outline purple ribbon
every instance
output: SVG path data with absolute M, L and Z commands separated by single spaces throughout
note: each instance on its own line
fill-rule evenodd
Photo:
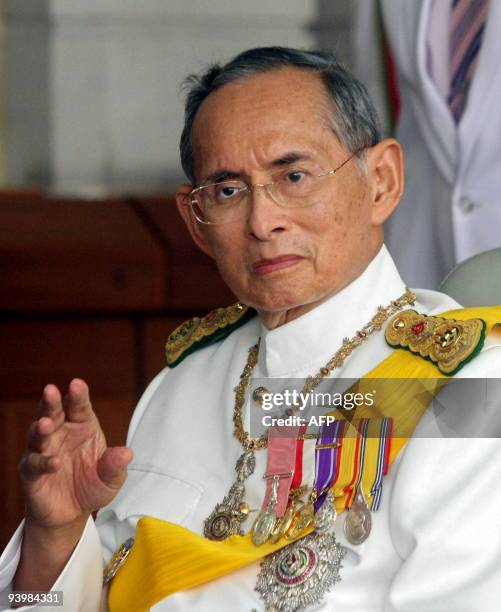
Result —
M 332 444 L 332 448 L 317 448 L 315 451 L 315 475 L 314 488 L 318 495 L 318 499 L 314 502 L 315 512 L 319 509 L 325 500 L 326 496 L 336 477 L 336 470 L 339 448 L 334 443 L 339 443 L 343 436 L 346 422 L 343 420 L 337 420 L 322 426 L 317 441 L 317 446 Z

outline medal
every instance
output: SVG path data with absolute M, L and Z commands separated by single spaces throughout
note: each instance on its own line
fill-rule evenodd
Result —
M 338 477 L 339 471 L 340 448 L 346 422 L 337 420 L 321 428 L 315 450 L 315 481 L 307 502 L 291 500 L 282 521 L 278 522 L 277 531 L 284 531 L 286 539 L 294 540 L 314 523 L 316 532 L 306 536 L 271 555 L 263 561 L 256 587 L 266 605 L 266 610 L 293 612 L 321 602 L 325 593 L 340 579 L 339 572 L 345 551 L 337 542 L 333 533 L 328 533 L 337 517 L 333 494 L 329 491 Z M 290 522 L 290 527 L 283 527 Z
M 284 537 L 289 540 L 294 540 L 313 523 L 314 517 L 314 508 L 313 503 L 308 502 L 300 506 L 293 517 L 291 524 Z
M 253 451 L 246 451 L 238 458 L 235 468 L 237 475 L 237 479 L 221 503 L 217 505 L 211 514 L 204 522 L 204 536 L 212 540 L 221 541 L 232 535 L 238 534 L 243 536 L 242 524 L 246 519 L 249 512 L 249 507 L 243 500 L 245 493 L 245 488 L 244 481 L 254 472 L 255 466 L 255 456 Z
M 299 500 L 306 493 L 307 489 L 306 485 L 301 486 L 302 481 L 303 461 L 304 434 L 308 425 L 301 425 L 299 431 L 299 435 L 296 444 L 296 451 L 294 473 L 289 494 L 289 499 L 286 510 L 283 516 L 277 520 L 270 537 L 271 543 L 275 543 L 284 536 L 291 526 L 297 511 L 302 504 Z
M 362 544 L 368 537 L 371 531 L 372 523 L 371 513 L 364 493 L 362 487 L 359 487 L 352 505 L 347 514 L 344 525 L 344 531 L 347 539 L 351 544 L 358 545 Z
M 254 545 L 258 546 L 264 544 L 270 536 L 273 530 L 277 517 L 275 510 L 275 506 L 277 505 L 278 495 L 279 476 L 274 474 L 272 481 L 272 488 L 270 498 L 266 510 L 260 512 L 253 525 L 251 532 Z
M 315 449 L 315 481 L 307 503 L 299 507 L 293 518 L 290 526 L 284 535 L 286 539 L 294 540 L 313 523 L 320 525 L 318 531 L 329 531 L 337 517 L 332 495 L 327 495 L 327 491 L 333 486 L 339 473 L 339 464 L 341 441 L 346 423 L 340 419 L 322 426 Z
M 334 496 L 330 491 L 326 497 L 324 502 L 320 508 L 315 514 L 314 519 L 315 531 L 319 533 L 324 533 L 328 532 L 336 520 L 337 516 L 337 512 L 334 503 Z
M 119 548 L 114 552 L 110 560 L 106 565 L 103 571 L 103 586 L 109 583 L 113 578 L 118 570 L 125 562 L 131 550 L 134 543 L 134 538 L 131 537 L 121 544 Z
M 336 420 L 333 424 L 323 425 L 315 448 L 316 454 L 316 486 L 322 491 L 328 491 L 328 493 L 322 493 L 315 502 L 316 512 L 314 518 L 315 531 L 319 533 L 326 533 L 331 529 L 337 518 L 337 513 L 334 501 L 334 495 L 332 490 L 339 476 L 339 469 L 341 454 L 342 441 L 345 429 L 346 423 L 340 420 Z
M 287 531 L 291 525 L 297 510 L 297 502 L 292 500 L 291 499 L 285 513 L 281 518 L 276 520 L 275 524 L 270 536 L 270 540 L 273 544 L 277 542 Z
M 276 543 L 287 532 L 291 525 L 298 508 L 303 503 L 298 501 L 307 490 L 307 485 L 301 486 L 302 481 L 303 461 L 304 435 L 308 426 L 304 424 L 299 427 L 299 434 L 296 441 L 295 460 L 294 473 L 289 494 L 289 498 L 284 515 L 276 521 L 274 528 L 270 537 L 271 543 Z
M 325 594 L 334 584 L 340 580 L 339 572 L 345 551 L 336 541 L 334 534 L 321 534 L 315 533 L 305 537 L 270 555 L 263 561 L 255 589 L 264 601 L 267 611 L 295 612 L 320 602 Z
M 282 517 L 276 521 L 275 526 L 270 537 L 271 543 L 275 543 L 282 537 L 283 537 L 290 527 L 298 510 L 304 503 L 300 501 L 300 497 L 307 491 L 307 486 L 298 486 L 291 489 L 289 496 L 289 502 L 286 511 Z M 296 476 L 297 472 L 295 472 L 294 481 L 296 481 Z M 296 456 L 296 469 L 298 460 Z M 301 445 L 301 453 L 302 451 L 302 443 Z
M 296 449 L 297 438 L 299 431 L 299 427 L 277 426 L 269 429 L 268 440 L 267 473 L 263 476 L 267 481 L 265 497 L 260 512 L 255 521 L 251 531 L 253 543 L 257 546 L 264 544 L 272 534 L 277 520 L 283 517 L 287 509 L 288 499 L 295 469 Z
M 360 545 L 367 539 L 370 533 L 372 525 L 371 513 L 364 493 L 362 484 L 364 473 L 364 468 L 365 454 L 367 446 L 367 438 L 369 423 L 368 419 L 363 418 L 358 421 L 356 450 L 359 452 L 355 453 L 354 476 L 356 483 L 354 487 L 355 495 L 353 500 L 346 514 L 344 525 L 344 532 L 347 539 L 352 545 Z
M 391 443 L 392 419 L 384 417 L 380 421 L 376 419 L 359 419 L 357 426 L 357 437 L 355 450 L 354 473 L 352 480 L 355 484 L 349 493 L 346 502 L 347 511 L 344 526 L 344 532 L 347 539 L 352 545 L 360 545 L 369 537 L 372 527 L 372 520 L 371 511 L 376 511 L 379 507 L 381 499 L 383 475 L 387 473 L 388 467 L 388 461 Z M 377 457 L 377 462 L 369 461 L 369 457 Z M 370 506 L 365 491 L 368 491 L 371 501 Z M 349 502 L 355 491 L 353 501 Z

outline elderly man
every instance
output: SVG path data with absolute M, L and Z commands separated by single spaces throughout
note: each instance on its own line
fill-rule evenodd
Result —
M 300 425 L 288 436 L 253 437 L 248 418 L 251 405 L 259 404 L 260 393 L 248 394 L 252 381 L 286 377 L 305 380 L 303 391 L 312 391 L 323 379 L 359 378 L 407 358 L 414 376 L 423 367 L 464 378 L 494 377 L 501 362 L 501 349 L 492 338 L 493 316 L 488 310 L 484 321 L 457 313 L 451 323 L 431 316 L 459 307 L 451 298 L 432 291 L 412 292 L 405 287 L 383 243 L 382 225 L 399 202 L 403 188 L 402 150 L 395 140 L 380 140 L 372 106 L 362 86 L 330 54 L 278 48 L 248 50 L 229 63 L 190 78 L 180 156 L 191 184 L 178 188 L 178 207 L 196 244 L 213 259 L 240 303 L 184 325 L 167 341 L 168 366 L 152 381 L 132 417 L 126 448 L 108 448 L 92 408 L 86 383 L 73 379 L 64 400 L 56 386 L 46 386 L 20 467 L 27 500 L 26 516 L 0 560 L 0 586 L 5 592 L 63 590 L 65 610 L 279 610 L 315 609 L 321 602 L 334 611 L 481 611 L 497 609 L 501 594 L 501 527 L 493 513 L 501 502 L 498 472 L 501 448 L 496 439 L 436 439 L 437 421 L 429 410 L 419 422 L 414 436 L 403 449 L 387 430 L 369 441 L 359 423 L 355 438 L 324 428 L 322 440 L 308 439 Z M 410 320 L 414 338 L 408 348 L 437 362 L 391 347 L 407 345 L 397 337 Z M 431 352 L 419 345 L 421 336 L 438 340 L 454 359 Z M 329 474 L 321 488 L 318 473 L 335 463 L 340 477 Z M 105 572 L 106 587 L 101 589 L 103 565 L 118 550 Z M 389 418 L 397 423 L 401 414 L 390 406 Z M 367 472 L 373 465 L 378 481 Z

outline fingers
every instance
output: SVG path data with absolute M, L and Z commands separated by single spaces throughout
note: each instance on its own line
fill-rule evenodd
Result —
M 47 456 L 39 453 L 27 453 L 22 459 L 19 465 L 19 471 L 20 475 L 24 480 L 31 481 L 36 479 L 45 474 L 54 473 L 60 468 L 61 462 L 58 457 Z
M 97 468 L 98 475 L 105 484 L 111 488 L 116 489 L 120 488 L 125 481 L 127 473 L 126 468 L 133 458 L 133 454 L 132 450 L 126 447 L 108 447 L 98 461 Z
M 32 423 L 28 431 L 27 446 L 29 451 L 37 453 L 45 453 L 49 447 L 51 439 L 51 435 L 57 428 L 53 420 L 48 417 L 41 417 L 39 420 Z
M 52 434 L 59 429 L 65 421 L 65 415 L 61 395 L 58 388 L 55 385 L 49 384 L 43 390 L 42 397 L 39 403 L 38 414 L 40 418 L 31 425 L 28 432 L 28 450 L 37 453 L 45 453 L 49 447 Z
M 43 391 L 38 410 L 39 419 L 33 423 L 28 430 L 27 443 L 28 454 L 32 453 L 49 455 L 52 436 L 64 423 L 66 419 L 78 422 L 86 420 L 92 413 L 88 388 L 85 382 L 79 379 L 73 379 L 69 386 L 68 393 L 63 402 L 59 389 L 53 384 L 46 385 Z M 34 474 L 49 472 L 51 463 L 44 460 L 31 458 L 26 468 L 30 476 Z
M 59 389 L 54 384 L 48 384 L 44 389 L 41 400 L 39 404 L 38 415 L 41 417 L 49 417 L 54 421 L 56 429 L 64 422 L 65 418 L 74 422 L 82 422 L 88 420 L 93 413 L 89 395 L 89 390 L 87 384 L 81 379 L 75 378 L 70 382 L 67 395 L 62 399 Z
M 48 417 L 52 419 L 57 427 L 64 421 L 64 413 L 61 395 L 58 388 L 52 384 L 48 384 L 44 388 L 38 409 L 38 417 Z
M 67 395 L 65 397 L 63 403 L 67 419 L 73 422 L 83 422 L 89 420 L 93 414 L 92 408 L 89 395 L 89 389 L 85 381 L 75 378 L 70 382 Z

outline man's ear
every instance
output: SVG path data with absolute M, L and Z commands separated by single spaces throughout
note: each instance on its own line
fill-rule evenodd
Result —
M 203 226 L 196 220 L 189 204 L 189 194 L 193 188 L 190 184 L 181 184 L 176 191 L 176 202 L 178 210 L 186 225 L 195 244 L 208 256 L 213 257 L 212 250 L 209 243 L 206 238 Z
M 372 221 L 374 225 L 382 225 L 398 205 L 404 190 L 404 169 L 403 154 L 400 144 L 394 139 L 387 138 L 367 150 L 367 163 L 372 193 Z

